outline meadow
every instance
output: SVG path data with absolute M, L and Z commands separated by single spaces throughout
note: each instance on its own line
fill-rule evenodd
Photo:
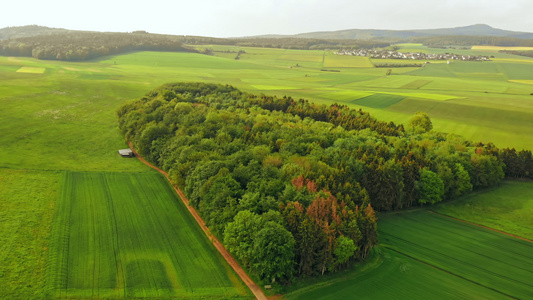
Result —
M 424 210 L 385 214 L 380 215 L 379 227 L 381 247 L 377 248 L 373 258 L 354 271 L 336 279 L 313 286 L 295 290 L 287 294 L 287 299 L 342 299 L 356 297 L 366 299 L 394 298 L 403 299 L 496 299 L 510 298 L 523 299 L 531 297 L 533 272 L 533 243 L 514 238 L 507 235 L 431 213 Z
M 518 181 L 505 181 L 500 187 L 486 190 L 476 191 L 467 196 L 452 202 L 440 204 L 435 210 L 440 213 L 486 226 L 522 237 L 531 240 L 533 240 L 533 206 L 533 182 L 529 181 L 522 182 Z
M 113 213 L 110 199 L 116 199 L 139 217 L 141 203 L 149 205 L 146 199 L 136 202 L 120 194 L 153 193 L 151 185 L 164 189 L 157 174 L 149 172 L 138 160 L 119 158 L 117 150 L 126 147 L 117 125 L 115 110 L 127 100 L 138 98 L 161 84 L 177 81 L 197 81 L 230 84 L 248 92 L 299 97 L 326 104 L 341 103 L 368 111 L 378 119 L 405 124 L 416 111 L 428 111 L 436 130 L 455 133 L 475 141 L 492 142 L 501 147 L 533 150 L 533 74 L 531 70 L 533 59 L 483 50 L 460 50 L 466 53 L 489 53 L 496 57 L 490 62 L 473 62 L 431 63 L 422 68 L 392 68 L 392 75 L 386 76 L 386 69 L 374 68 L 369 64 L 381 62 L 362 58 L 337 58 L 330 52 L 217 46 L 216 50 L 247 51 L 236 61 L 234 53 L 215 52 L 214 56 L 186 53 L 142 52 L 119 55 L 83 63 L 38 60 L 30 58 L 0 57 L 0 178 L 4 188 L 0 190 L 0 229 L 2 241 L 0 256 L 0 294 L 24 299 L 41 298 L 45 289 L 52 294 L 85 297 L 111 295 L 150 295 L 196 297 L 188 292 L 202 289 L 194 277 L 189 285 L 178 280 L 180 259 L 165 241 L 167 231 L 162 229 L 155 236 L 146 236 L 146 227 L 138 228 L 121 214 L 115 225 L 104 217 Z M 157 225 L 155 211 L 161 209 L 177 212 L 176 196 L 163 191 L 152 213 L 139 221 L 139 226 L 175 226 L 187 229 L 199 245 L 204 245 L 202 232 L 197 234 L 188 222 L 180 222 L 165 215 L 169 223 Z M 377 258 L 383 268 L 400 268 L 391 274 L 401 275 L 401 267 L 405 261 L 419 274 L 432 274 L 434 268 L 387 248 Z M 226 273 L 224 283 L 208 287 L 215 292 L 197 291 L 204 296 L 243 295 L 240 286 Z M 161 245 L 165 252 L 152 261 L 143 256 L 152 251 L 142 239 Z M 218 261 L 217 254 L 204 249 L 204 256 L 223 274 L 227 266 Z M 68 219 L 85 218 L 86 225 L 74 222 L 66 232 L 59 229 Z M 458 281 L 459 290 L 479 291 L 479 285 Z M 87 210 L 87 215 L 68 215 L 66 207 Z M 404 45 L 418 51 L 438 51 L 418 45 Z M 123 250 L 113 257 L 104 244 Z M 515 227 L 522 227 L 522 215 L 511 220 Z M 89 190 L 96 191 L 101 203 L 92 200 Z M 70 248 L 68 237 L 81 240 Z M 69 202 L 68 192 L 82 202 Z M 423 280 L 428 276 L 416 277 L 413 273 L 413 283 Z M 452 276 L 442 280 L 456 283 L 457 277 Z M 52 272 L 50 276 L 44 276 L 46 264 Z M 141 270 L 151 276 L 137 276 Z M 125 237 L 111 235 L 124 231 Z M 138 249 L 129 243 L 138 240 Z M 485 199 L 490 193 L 475 195 Z M 107 240 L 94 239 L 97 234 Z M 339 72 L 323 71 L 325 67 Z M 374 283 L 379 287 L 379 275 Z
M 55 200 L 58 196 L 60 173 L 53 171 L 0 169 L 0 296 L 5 299 L 42 299 L 45 292 L 45 286 L 46 268 L 49 250 L 49 237 L 55 211 Z

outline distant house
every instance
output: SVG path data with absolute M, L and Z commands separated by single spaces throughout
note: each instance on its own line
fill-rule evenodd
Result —
M 134 154 L 132 150 L 128 148 L 129 149 L 124 149 L 118 150 L 119 154 L 123 157 L 134 157 Z

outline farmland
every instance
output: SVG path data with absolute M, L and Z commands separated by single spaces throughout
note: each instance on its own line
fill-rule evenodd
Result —
M 33 299 L 42 298 L 44 294 L 45 270 L 47 262 L 49 245 L 49 236 L 55 209 L 55 200 L 58 194 L 60 173 L 52 171 L 18 170 L 0 169 L 0 180 L 2 188 L 0 190 L 0 294 L 7 299 Z
M 497 56 L 490 62 L 473 62 L 431 63 L 422 68 L 392 68 L 392 75 L 385 76 L 386 69 L 372 68 L 369 62 L 380 64 L 380 60 L 334 58 L 331 52 L 217 46 L 216 50 L 246 50 L 237 61 L 234 53 L 215 52 L 215 56 L 185 53 L 141 52 L 115 56 L 83 63 L 0 57 L 0 146 L 0 178 L 6 188 L 0 189 L 0 229 L 2 240 L 0 255 L 0 294 L 23 299 L 41 298 L 45 290 L 53 295 L 79 297 L 169 296 L 190 297 L 231 297 L 246 294 L 238 281 L 183 212 L 174 195 L 156 173 L 145 173 L 147 168 L 136 160 L 121 159 L 115 151 L 125 147 L 123 138 L 118 130 L 115 111 L 125 101 L 140 97 L 153 88 L 169 81 L 197 81 L 230 84 L 249 92 L 301 97 L 325 104 L 342 103 L 354 108 L 361 108 L 381 120 L 406 123 L 416 111 L 428 111 L 436 130 L 456 133 L 474 141 L 493 142 L 500 147 L 533 148 L 533 86 L 532 59 L 480 49 L 461 51 Z M 428 240 L 404 241 L 410 225 L 423 238 L 429 238 L 420 227 L 422 221 L 460 229 L 487 239 L 504 240 L 503 244 L 514 244 L 504 237 L 433 215 L 416 213 L 421 222 L 395 215 L 381 217 L 380 226 L 385 245 L 371 262 L 376 265 L 353 278 L 363 284 L 367 283 L 383 296 L 417 294 L 423 299 L 435 294 L 447 299 L 455 288 L 459 296 L 475 294 L 483 298 L 500 298 L 507 294 L 519 297 L 524 294 L 524 285 L 516 280 L 495 280 L 510 287 L 486 289 L 483 277 L 491 272 L 471 269 L 474 277 L 464 281 L 450 272 L 462 276 L 455 260 L 451 265 L 439 249 L 416 247 Z M 507 200 L 506 205 L 496 206 L 501 199 L 496 190 L 473 194 L 472 202 L 459 202 L 438 208 L 441 212 L 525 236 L 529 234 L 530 205 Z M 206 259 L 212 269 L 205 277 L 217 274 L 223 279 L 211 280 L 211 285 L 192 277 L 185 283 L 180 267 L 184 260 L 178 256 L 191 257 L 180 241 L 195 244 L 196 258 Z M 361 293 L 362 288 L 349 279 L 343 279 L 315 295 Z M 502 188 L 502 195 L 516 193 L 524 199 L 530 194 L 531 184 L 507 189 L 515 183 L 506 183 Z M 453 289 L 437 286 L 430 294 L 420 281 L 446 282 Z M 503 210 L 517 213 L 505 215 L 506 225 L 496 220 Z M 405 45 L 417 51 L 438 51 L 418 45 Z M 521 273 L 512 266 L 507 277 L 512 278 Z M 438 247 L 449 242 L 441 239 L 432 245 Z M 419 248 L 426 252 L 416 260 L 408 256 L 417 257 Z M 458 213 L 466 208 L 471 210 L 467 217 Z M 470 259 L 473 254 L 463 249 L 461 254 Z M 158 228 L 158 234 L 149 234 L 151 226 Z M 412 290 L 398 291 L 406 284 L 412 286 Z M 394 221 L 406 225 L 391 229 Z M 485 255 L 493 255 L 493 248 L 487 248 Z M 516 265 L 503 256 L 501 262 Z M 519 242 L 517 248 L 532 250 Z M 183 268 L 196 267 L 193 260 Z M 329 67 L 341 72 L 320 71 Z M 52 218 L 56 212 L 58 217 L 52 227 Z M 141 271 L 148 276 L 137 276 Z
M 155 173 L 72 172 L 65 172 L 62 177 L 57 216 L 52 233 L 50 250 L 51 268 L 48 273 L 48 287 L 52 296 L 63 298 L 87 297 L 92 298 L 179 297 L 192 297 L 213 296 L 233 298 L 247 295 L 245 287 L 212 246 L 181 202 L 177 200 L 174 192 L 163 177 Z
M 478 191 L 452 203 L 443 203 L 435 210 L 441 213 L 496 229 L 528 239 L 533 240 L 533 220 L 531 216 L 533 213 L 533 182 L 529 182 L 507 181 L 500 187 L 494 189 Z
M 287 299 L 338 299 L 356 295 L 363 298 L 399 298 L 424 299 L 477 298 L 481 299 L 526 298 L 531 295 L 533 287 L 530 279 L 533 278 L 533 244 L 486 229 L 454 220 L 424 211 L 409 212 L 381 215 L 379 228 L 382 247 L 378 249 L 379 253 L 358 271 L 324 284 L 321 288 L 305 288 L 289 293 Z

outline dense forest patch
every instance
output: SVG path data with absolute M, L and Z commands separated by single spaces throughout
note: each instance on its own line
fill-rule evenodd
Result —
M 20 38 L 11 40 L 0 40 L 0 55 L 7 56 L 16 56 L 33 57 L 39 59 L 73 61 L 83 61 L 103 56 L 117 54 L 132 51 L 147 51 L 196 52 L 196 50 L 183 45 L 183 39 L 177 36 L 149 34 L 145 32 L 121 33 L 109 33 L 74 31 L 67 31 L 69 32 Z
M 530 151 L 500 150 L 492 144 L 473 143 L 455 135 L 433 132 L 431 121 L 425 113 L 417 113 L 406 126 L 378 121 L 365 112 L 340 105 L 323 106 L 288 97 L 280 98 L 244 93 L 231 86 L 197 83 L 172 83 L 152 91 L 140 99 L 124 104 L 118 111 L 120 130 L 142 155 L 169 173 L 172 181 L 183 188 L 192 205 L 196 207 L 211 229 L 243 264 L 264 278 L 290 280 L 293 275 L 311 275 L 334 271 L 363 258 L 377 241 L 375 210 L 395 210 L 417 205 L 431 204 L 460 196 L 474 189 L 498 185 L 504 177 L 532 177 L 533 159 Z

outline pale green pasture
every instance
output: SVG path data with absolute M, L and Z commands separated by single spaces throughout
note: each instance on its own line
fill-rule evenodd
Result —
M 324 59 L 324 51 L 308 50 L 286 50 L 279 58 L 280 60 L 293 61 L 309 62 L 322 63 Z
M 533 181 L 504 181 L 500 187 L 487 190 L 476 191 L 451 203 L 442 203 L 437 209 L 438 212 L 456 217 L 461 219 L 491 227 L 509 233 L 533 240 L 533 218 L 531 218 L 533 211 Z
M 47 68 L 43 68 L 31 67 L 24 66 L 17 70 L 17 72 L 22 73 L 27 73 L 40 74 L 45 73 L 46 69 Z
M 0 129 L 3 133 L 1 137 L 0 166 L 14 168 L 61 169 L 74 169 L 83 170 L 92 169 L 135 170 L 142 168 L 140 164 L 119 159 L 116 150 L 124 147 L 124 141 L 117 129 L 115 111 L 118 105 L 133 96 L 144 93 L 146 86 L 131 86 L 118 81 L 81 80 L 67 74 L 25 74 L 26 78 L 17 76 L 8 80 L 8 74 L 0 72 L 0 76 L 7 78 L 1 82 L 1 89 L 14 91 L 0 96 L 1 109 L 0 114 Z
M 325 57 L 324 64 L 324 68 L 373 68 L 374 66 L 368 57 L 355 56 L 345 55 L 336 55 L 331 52 L 328 52 Z

